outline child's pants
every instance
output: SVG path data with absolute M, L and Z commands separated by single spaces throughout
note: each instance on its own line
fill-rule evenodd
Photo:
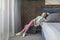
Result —
M 27 32 L 31 26 L 32 28 L 33 26 L 35 21 L 33 20 L 32 20 L 28 23 L 30 24 L 25 25 L 24 29 L 22 30 L 25 32 Z

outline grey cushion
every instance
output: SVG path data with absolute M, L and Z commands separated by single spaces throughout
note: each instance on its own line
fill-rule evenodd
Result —
M 48 22 L 60 22 L 60 13 L 53 13 L 51 14 L 46 18 Z

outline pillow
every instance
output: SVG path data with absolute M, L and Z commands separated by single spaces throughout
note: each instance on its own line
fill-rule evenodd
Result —
M 51 14 L 46 18 L 47 22 L 60 22 L 60 13 L 53 13 Z

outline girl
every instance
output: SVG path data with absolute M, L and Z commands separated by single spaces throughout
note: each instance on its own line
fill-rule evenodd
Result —
M 24 37 L 26 33 L 29 29 L 31 27 L 34 25 L 34 27 L 36 27 L 42 24 L 40 23 L 43 21 L 44 21 L 47 16 L 47 13 L 42 13 L 42 15 L 41 16 L 37 16 L 34 20 L 33 18 L 27 25 L 26 24 L 22 31 L 16 34 L 16 35 L 20 35 L 23 34 L 23 38 Z

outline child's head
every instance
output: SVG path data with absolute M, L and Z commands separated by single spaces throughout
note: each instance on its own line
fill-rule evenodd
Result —
M 48 14 L 44 12 L 40 15 L 45 18 L 49 15 Z

